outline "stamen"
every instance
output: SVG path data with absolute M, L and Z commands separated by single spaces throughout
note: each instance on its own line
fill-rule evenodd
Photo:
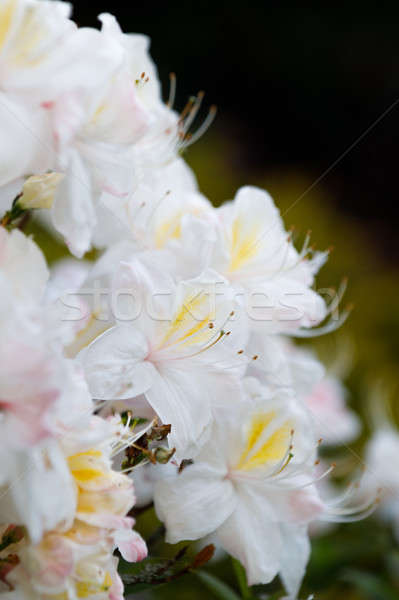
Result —
M 325 514 L 320 518 L 324 521 L 341 523 L 354 522 L 365 519 L 375 511 L 381 500 L 378 492 L 377 495 L 371 500 L 362 503 L 352 507 L 344 508 L 333 511 L 327 510 Z
M 200 91 L 195 99 L 194 103 L 191 109 L 189 114 L 184 123 L 183 130 L 184 133 L 188 132 L 189 129 L 191 125 L 194 121 L 199 110 L 204 96 L 205 95 L 203 91 Z
M 217 109 L 214 105 L 210 107 L 207 117 L 199 128 L 192 136 L 190 140 L 182 144 L 182 148 L 185 149 L 193 144 L 197 141 L 203 136 L 210 126 L 214 120 L 217 113 Z
M 290 334 L 292 337 L 303 338 L 309 338 L 316 337 L 330 333 L 335 331 L 340 328 L 347 319 L 353 307 L 352 305 L 348 305 L 337 320 L 334 322 L 331 318 L 326 324 L 326 325 L 311 329 L 300 329 L 297 331 Z
M 175 73 L 171 72 L 169 76 L 170 82 L 169 98 L 167 104 L 168 108 L 172 109 L 175 101 L 176 93 L 176 77 Z
M 112 446 L 112 451 L 111 456 L 112 458 L 119 454 L 123 451 L 127 449 L 128 447 L 135 446 L 135 442 L 139 439 L 151 429 L 153 428 L 157 421 L 154 418 L 146 427 L 135 433 L 130 431 L 123 434 L 121 438 L 116 441 Z
M 196 98 L 192 96 L 193 97 L 190 97 L 182 111 L 180 115 L 179 121 L 179 125 L 183 123 L 186 117 L 190 112 L 194 104 L 195 104 Z

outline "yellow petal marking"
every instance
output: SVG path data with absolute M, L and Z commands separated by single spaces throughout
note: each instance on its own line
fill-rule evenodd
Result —
M 181 235 L 181 220 L 184 213 L 183 211 L 179 211 L 170 219 L 165 221 L 160 225 L 156 228 L 155 237 L 156 248 L 162 248 L 166 243 L 170 239 L 179 239 Z
M 111 587 L 113 582 L 110 575 L 107 571 L 104 578 L 102 583 L 91 582 L 81 581 L 77 582 L 76 587 L 77 598 L 88 598 L 94 595 L 99 593 L 108 591 Z
M 247 227 L 243 226 L 248 224 L 243 222 L 242 218 L 238 217 L 233 221 L 231 235 L 231 254 L 229 272 L 233 272 L 240 269 L 258 253 L 258 245 L 256 241 L 259 235 L 260 230 L 260 226 L 255 224 L 253 226 L 249 231 L 246 231 Z
M 180 308 L 168 328 L 160 345 L 162 348 L 177 332 L 182 331 L 182 335 L 178 339 L 173 342 L 174 344 L 185 340 L 187 340 L 188 344 L 191 336 L 201 330 L 205 324 L 209 323 L 209 315 L 198 321 L 194 318 L 193 313 L 207 298 L 207 294 L 204 294 L 201 290 L 201 292 L 192 297 L 187 297 L 182 303 Z M 196 323 L 184 333 L 183 332 L 185 327 L 189 326 L 190 322 Z M 211 334 L 211 330 L 206 329 L 207 338 L 209 337 L 208 330 Z M 198 343 L 198 338 L 196 337 L 194 342 Z
M 26 7 L 22 22 L 18 30 L 17 36 L 13 48 L 12 62 L 19 67 L 34 66 L 40 63 L 46 56 L 42 54 L 35 54 L 35 51 L 41 42 L 46 39 L 48 33 L 41 23 L 37 22 L 36 7 Z
M 102 455 L 101 451 L 89 450 L 89 451 L 76 454 L 69 457 L 68 460 L 69 467 L 74 478 L 77 483 L 86 483 L 104 475 L 103 471 L 100 469 L 96 459 L 100 459 Z
M 10 0 L 7 2 L 1 4 L 3 4 L 0 8 L 0 47 L 1 49 L 6 40 L 11 24 L 14 14 L 17 0 Z
M 265 430 L 272 422 L 276 415 L 274 411 L 269 413 L 257 415 L 252 420 L 248 434 L 246 447 L 236 467 L 237 470 L 251 470 L 257 467 L 262 466 L 270 462 L 277 462 L 281 461 L 286 453 L 290 442 L 291 428 L 291 424 L 287 421 L 285 422 L 268 436 L 264 442 L 258 445 Z

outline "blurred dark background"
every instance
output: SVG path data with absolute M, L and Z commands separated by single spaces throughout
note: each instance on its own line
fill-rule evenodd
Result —
M 327 187 L 340 210 L 365 223 L 374 236 L 375 248 L 387 261 L 397 258 L 399 251 L 396 243 L 399 131 L 399 102 L 385 116 L 381 117 L 399 97 L 399 4 L 395 2 L 280 2 L 268 0 L 253 0 L 247 3 L 216 0 L 147 2 L 96 0 L 75 0 L 74 18 L 81 25 L 96 26 L 96 15 L 105 10 L 117 16 L 125 31 L 145 33 L 152 38 L 151 53 L 158 66 L 166 97 L 168 93 L 168 73 L 176 71 L 178 84 L 177 107 L 182 108 L 188 96 L 203 88 L 207 92 L 206 101 L 218 105 L 219 113 L 211 132 L 230 141 L 230 167 L 251 172 L 289 168 L 308 173 L 311 183 L 325 171 L 380 118 L 379 122 L 357 143 L 323 179 L 322 184 Z

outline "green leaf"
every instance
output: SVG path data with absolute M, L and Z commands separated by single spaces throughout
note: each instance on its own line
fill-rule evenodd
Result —
M 250 600 L 253 596 L 247 582 L 247 579 L 245 570 L 241 563 L 236 558 L 231 558 L 234 570 L 238 583 L 241 594 L 242 600 Z
M 240 600 L 239 596 L 228 586 L 223 582 L 213 575 L 207 572 L 203 571 L 198 571 L 194 573 L 198 579 L 202 582 L 204 586 L 208 588 L 215 596 L 221 600 Z

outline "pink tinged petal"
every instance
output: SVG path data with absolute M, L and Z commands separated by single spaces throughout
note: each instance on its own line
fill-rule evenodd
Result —
M 323 438 L 323 442 L 327 444 L 341 444 L 352 440 L 359 434 L 360 428 L 360 422 L 356 414 L 347 407 L 345 398 L 346 390 L 339 381 L 327 376 L 316 386 L 311 394 L 306 399 L 306 403 L 314 415 L 318 430 L 318 434 Z
M 217 536 L 222 547 L 230 554 L 239 560 L 245 568 L 249 585 L 266 584 L 273 580 L 279 571 L 282 542 L 279 525 L 276 521 L 275 516 L 264 495 L 248 490 L 239 492 L 239 500 L 233 514 L 217 529 Z
M 56 390 L 48 390 L 36 394 L 35 396 L 22 398 L 17 401 L 4 401 L 0 399 L 0 409 L 9 413 L 15 418 L 14 424 L 15 433 L 20 436 L 22 442 L 32 446 L 51 434 L 51 430 L 47 422 L 47 413 L 58 397 L 60 393 Z
M 43 586 L 48 587 L 56 587 L 61 585 L 68 575 L 72 573 L 74 565 L 74 558 L 72 548 L 61 536 L 50 536 L 38 547 L 38 551 L 32 550 L 39 562 L 40 568 L 39 572 L 35 575 L 35 579 Z
M 118 573 L 115 571 L 112 575 L 112 579 L 113 583 L 111 588 L 109 592 L 109 600 L 125 600 L 124 595 L 124 588 L 123 583 Z
M 319 496 L 315 487 L 313 486 L 308 488 L 296 490 L 290 493 L 288 500 L 289 509 L 291 513 L 292 521 L 296 523 L 307 523 L 318 518 L 324 510 L 324 506 Z
M 73 143 L 76 136 L 84 123 L 85 115 L 84 107 L 77 93 L 67 92 L 58 97 L 56 102 L 46 103 L 45 108 L 50 111 L 50 117 L 52 122 L 54 143 L 61 157 L 63 157 L 62 152 L 68 149 L 68 146 Z
M 191 465 L 179 476 L 156 482 L 154 497 L 155 507 L 158 517 L 166 525 L 168 543 L 175 543 L 182 540 L 196 540 L 212 533 L 216 530 L 228 519 L 235 509 L 236 505 L 236 494 L 232 483 L 208 465 Z
M 146 544 L 142 537 L 134 530 L 122 529 L 114 533 L 114 541 L 122 556 L 127 562 L 138 562 L 146 558 L 148 553 Z

